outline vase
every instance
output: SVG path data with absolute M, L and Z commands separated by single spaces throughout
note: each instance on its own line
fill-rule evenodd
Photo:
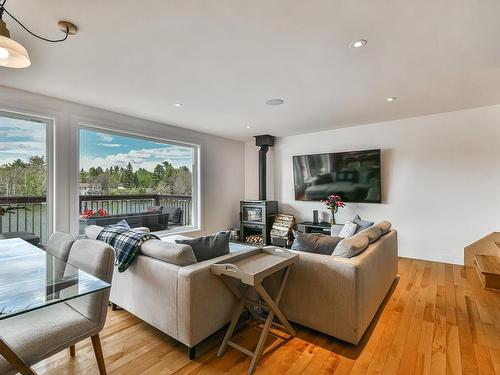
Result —
M 331 212 L 331 224 L 332 226 L 336 224 L 335 217 L 335 213 L 332 209 Z

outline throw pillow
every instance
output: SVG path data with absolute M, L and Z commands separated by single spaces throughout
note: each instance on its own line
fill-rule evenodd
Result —
M 151 213 L 161 213 L 163 209 L 163 207 L 161 206 L 151 206 L 147 208 L 146 212 Z
M 109 226 L 113 227 L 117 227 L 127 229 L 131 229 L 130 225 L 128 223 L 125 219 L 122 219 L 122 220 L 114 224 L 108 226 L 109 228 Z
M 346 222 L 338 235 L 339 237 L 346 238 L 353 236 L 356 231 L 358 225 L 351 221 L 346 221 Z
M 165 214 L 169 214 L 169 219 L 168 217 L 169 222 L 179 224 L 181 219 L 182 209 L 179 207 L 164 207 L 162 213 Z
M 318 233 L 301 233 L 294 230 L 294 236 L 295 238 L 291 248 L 293 250 L 312 253 L 319 254 L 327 255 L 331 255 L 337 245 L 343 238 L 338 237 L 334 237 Z
M 353 236 L 349 238 L 343 239 L 337 246 L 334 251 L 332 255 L 337 257 L 350 258 L 355 256 L 363 252 L 369 245 L 369 239 L 367 235 L 361 233 Z
M 179 244 L 183 244 L 190 245 L 195 255 L 197 262 L 199 262 L 215 258 L 229 253 L 230 231 L 227 231 L 192 239 L 182 239 L 174 241 Z
M 356 234 L 365 229 L 366 229 L 374 224 L 374 222 L 372 221 L 366 221 L 361 219 L 359 215 L 356 215 L 352 221 L 356 224 L 357 224 L 357 226 L 355 234 Z
M 172 243 L 160 240 L 151 239 L 151 240 L 145 242 L 141 247 L 141 253 L 144 255 L 176 265 L 181 266 L 190 265 L 196 263 L 196 258 L 190 245 Z

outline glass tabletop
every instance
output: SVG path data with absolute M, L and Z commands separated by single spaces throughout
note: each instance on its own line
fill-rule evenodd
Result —
M 0 320 L 4 319 L 50 305 L 58 303 L 109 288 L 109 284 L 89 274 L 58 258 L 53 256 L 23 240 L 17 238 L 0 240 Z

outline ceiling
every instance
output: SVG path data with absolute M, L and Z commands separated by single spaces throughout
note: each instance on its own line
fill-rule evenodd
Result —
M 350 0 L 197 0 L 90 1 L 72 0 L 8 0 L 5 7 L 34 31 L 48 37 L 60 37 L 56 24 L 59 19 L 71 20 L 80 28 L 79 34 L 60 44 L 49 44 L 29 36 L 8 17 L 4 16 L 13 38 L 25 46 L 31 55 L 32 67 L 20 70 L 0 68 L 0 84 L 135 116 L 244 141 L 254 134 L 265 133 L 282 136 L 500 103 L 500 51 L 498 40 L 500 33 L 500 2 L 495 0 L 423 0 L 419 1 L 381 0 L 354 1 Z M 368 40 L 367 46 L 360 49 L 349 49 L 349 43 L 360 38 Z M 282 98 L 285 102 L 280 106 L 264 105 L 269 98 Z M 396 102 L 386 102 L 388 96 L 397 96 Z M 175 107 L 173 103 L 183 103 L 182 108 Z

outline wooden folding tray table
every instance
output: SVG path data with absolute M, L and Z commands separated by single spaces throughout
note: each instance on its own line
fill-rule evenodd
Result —
M 216 263 L 211 266 L 212 273 L 221 277 L 227 287 L 235 295 L 239 302 L 233 313 L 233 317 L 217 354 L 218 357 L 222 356 L 226 350 L 228 345 L 246 354 L 252 358 L 248 374 L 253 373 L 262 355 L 266 339 L 270 331 L 271 325 L 284 331 L 293 337 L 296 333 L 285 316 L 280 310 L 278 306 L 292 265 L 298 262 L 300 256 L 282 248 L 265 247 L 256 253 L 241 254 L 232 259 L 230 263 Z M 240 316 L 246 308 L 255 320 L 264 320 L 264 326 L 254 353 L 230 340 L 231 339 Z M 277 295 L 274 300 L 262 285 L 263 279 L 282 270 L 285 270 Z M 250 300 L 247 296 L 250 288 L 254 288 L 262 299 L 263 303 Z M 253 306 L 258 306 L 270 312 L 265 320 L 258 316 L 254 310 Z M 238 279 L 243 285 L 243 292 L 227 281 L 227 277 Z M 279 319 L 281 325 L 273 321 L 275 316 Z

